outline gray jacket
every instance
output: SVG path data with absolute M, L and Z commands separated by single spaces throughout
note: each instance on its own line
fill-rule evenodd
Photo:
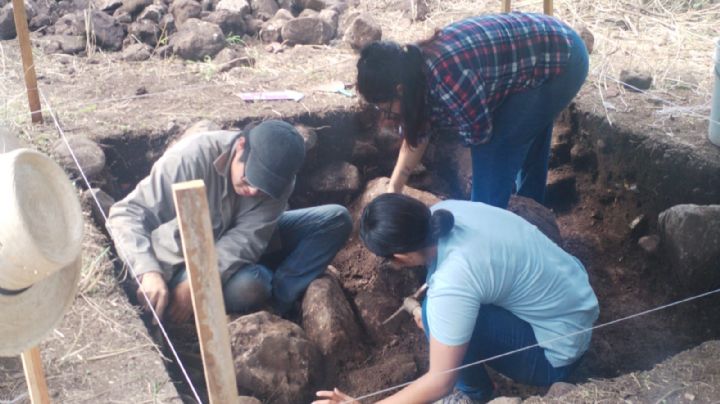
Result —
M 238 196 L 234 191 L 230 182 L 230 163 L 234 154 L 234 144 L 241 132 L 215 131 L 196 134 L 183 139 L 168 149 L 153 166 L 150 175 L 141 181 L 133 191 L 111 207 L 107 224 L 119 253 L 124 260 L 138 275 L 149 272 L 161 272 L 167 282 L 171 279 L 176 269 L 184 263 L 182 248 L 171 186 L 175 183 L 199 179 L 205 183 L 221 278 L 224 282 L 239 269 L 246 265 L 256 263 L 268 246 L 280 216 L 287 208 L 287 200 L 293 189 L 294 181 L 288 188 L 281 199 L 275 200 L 263 193 L 253 197 Z

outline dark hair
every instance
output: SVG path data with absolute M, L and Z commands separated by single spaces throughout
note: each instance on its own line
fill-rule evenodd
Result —
M 377 256 L 390 257 L 394 254 L 413 252 L 437 243 L 438 239 L 448 234 L 454 225 L 454 218 L 451 212 L 440 209 L 433 212 L 420 201 L 405 195 L 393 193 L 387 193 L 379 196 L 366 206 L 361 217 L 360 228 L 360 237 L 367 248 Z
M 373 103 L 390 102 L 399 97 L 401 104 L 401 112 L 404 130 L 403 136 L 411 146 L 417 147 L 419 141 L 425 134 L 427 111 L 426 93 L 427 83 L 424 68 L 424 58 L 421 50 L 418 46 L 409 44 L 403 47 L 392 41 L 377 41 L 369 44 L 362 49 L 357 65 L 358 74 L 357 79 L 357 87 L 359 92 L 367 102 Z M 397 85 L 402 85 L 402 94 L 397 94 Z

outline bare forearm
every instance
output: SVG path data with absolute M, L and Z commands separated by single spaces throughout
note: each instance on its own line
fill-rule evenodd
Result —
M 403 140 L 399 153 L 398 159 L 392 174 L 389 186 L 391 192 L 401 192 L 412 172 L 422 159 L 423 156 L 428 144 L 427 139 L 420 141 L 417 147 L 412 147 L 404 140 Z

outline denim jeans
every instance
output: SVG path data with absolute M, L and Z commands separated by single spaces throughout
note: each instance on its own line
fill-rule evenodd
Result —
M 339 250 L 343 247 L 352 229 L 352 222 L 347 209 L 339 205 L 325 205 L 316 207 L 286 211 L 280 217 L 275 231 L 283 244 L 280 250 L 263 255 L 258 263 L 245 266 L 230 277 L 223 285 L 223 291 L 227 312 L 247 312 L 258 308 L 266 302 L 270 297 L 274 297 L 274 305 L 279 312 L 285 312 L 314 279 L 321 275 Z M 170 282 L 171 288 L 187 277 L 185 269 L 178 271 Z
M 495 206 L 505 208 L 514 188 L 519 195 L 534 199 L 542 204 L 544 200 L 553 123 L 562 110 L 566 108 L 584 83 L 588 70 L 588 53 L 582 40 L 574 31 L 571 37 L 571 55 L 565 71 L 560 75 L 533 89 L 514 94 L 507 98 L 493 113 L 493 135 L 489 143 L 471 147 L 472 169 L 472 185 L 471 200 L 483 202 Z
M 483 401 L 492 398 L 494 388 L 485 368 L 486 365 L 519 383 L 538 386 L 548 386 L 555 382 L 565 380 L 576 367 L 580 360 L 576 360 L 573 364 L 557 368 L 553 367 L 545 357 L 544 349 L 539 346 L 460 370 L 455 387 L 472 399 Z M 505 309 L 492 305 L 483 305 L 479 312 L 474 330 L 462 363 L 464 365 L 537 344 L 531 325 Z M 427 322 L 426 299 L 423 303 L 423 322 L 426 335 L 429 339 L 429 327 Z

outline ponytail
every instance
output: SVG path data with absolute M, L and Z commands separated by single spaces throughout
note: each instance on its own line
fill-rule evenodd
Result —
M 429 235 L 429 240 L 430 244 L 435 244 L 442 237 L 446 236 L 452 229 L 454 225 L 454 216 L 449 210 L 439 209 L 432 213 L 430 218 Z

